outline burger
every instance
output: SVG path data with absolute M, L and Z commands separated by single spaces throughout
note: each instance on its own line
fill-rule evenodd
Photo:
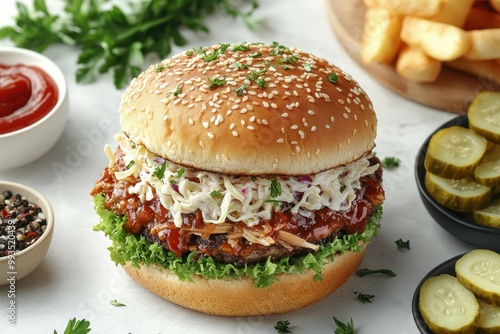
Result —
M 323 299 L 348 280 L 358 266 L 372 237 L 378 233 L 384 197 L 381 165 L 373 152 L 377 120 L 369 97 L 351 76 L 326 60 L 295 48 L 276 43 L 244 43 L 240 44 L 221 44 L 188 50 L 151 66 L 132 81 L 123 96 L 119 110 L 121 133 L 117 134 L 115 149 L 106 144 L 105 151 L 109 162 L 91 191 L 100 221 L 94 229 L 103 232 L 112 241 L 109 248 L 112 260 L 148 290 L 174 303 L 208 314 L 235 316 L 277 314 L 299 309 Z

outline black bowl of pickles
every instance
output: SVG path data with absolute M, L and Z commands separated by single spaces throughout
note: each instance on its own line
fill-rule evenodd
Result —
M 469 108 L 468 114 L 459 116 L 447 122 L 434 131 L 423 144 L 416 157 L 415 174 L 418 191 L 426 209 L 438 224 L 456 238 L 473 246 L 500 251 L 500 93 L 484 92 L 478 95 Z

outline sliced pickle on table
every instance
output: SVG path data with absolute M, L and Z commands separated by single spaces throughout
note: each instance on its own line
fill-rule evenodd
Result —
M 480 308 L 480 317 L 477 323 L 477 327 L 476 334 L 496 334 L 500 333 L 500 307 L 495 306 L 484 302 L 478 299 L 478 303 Z
M 440 275 L 431 277 L 425 280 L 420 289 L 419 300 L 419 307 L 421 314 L 430 330 L 434 333 L 474 333 L 476 328 L 476 324 L 480 316 L 479 306 L 476 298 L 473 293 L 463 286 L 457 279 L 457 278 L 447 274 Z
M 456 262 L 455 267 L 457 278 L 464 286 L 474 293 L 476 297 L 492 305 L 500 307 L 500 254 L 490 250 L 482 249 L 475 249 L 465 254 Z
M 491 141 L 497 144 L 500 144 L 500 92 L 485 91 L 478 94 L 472 102 L 468 110 L 468 115 L 469 127 L 482 136 Z
M 489 186 L 496 186 L 500 185 L 500 145 L 494 145 L 488 150 L 487 150 L 481 162 L 475 169 L 473 173 L 473 178 L 479 183 Z
M 431 137 L 424 162 L 424 166 L 426 170 L 434 174 L 445 178 L 456 179 L 464 178 L 470 175 L 479 164 L 486 151 L 488 141 L 470 129 L 458 126 L 450 126 L 452 127 L 442 129 L 438 131 Z
M 500 199 L 495 199 L 484 208 L 473 213 L 473 218 L 476 223 L 480 225 L 496 228 L 500 228 Z
M 452 210 L 463 212 L 471 212 L 479 210 L 483 208 L 489 204 L 493 195 L 493 188 L 482 185 L 469 178 L 456 180 L 452 179 L 443 178 L 434 174 L 427 172 L 425 176 L 425 186 L 430 195 L 440 204 Z

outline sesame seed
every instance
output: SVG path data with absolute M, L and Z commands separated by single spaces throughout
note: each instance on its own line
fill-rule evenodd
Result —
M 293 130 L 299 129 L 298 128 L 298 126 L 297 125 L 293 125 L 289 128 Z
M 311 115 L 315 115 L 314 111 L 312 110 L 308 110 L 308 114 Z
M 207 134 L 210 139 L 214 139 L 214 135 L 212 133 L 208 132 Z
M 209 127 L 209 122 L 205 121 L 203 121 L 202 124 L 204 128 L 208 129 Z
M 250 125 L 247 125 L 247 129 L 252 130 L 254 130 L 254 127 Z
M 315 154 L 316 156 L 319 155 L 320 151 L 319 147 L 317 150 L 316 148 Z
M 190 125 L 194 125 L 194 120 L 191 118 L 189 118 L 188 121 Z
M 204 142 L 200 140 L 199 143 L 200 147 L 204 148 L 205 146 Z
M 303 131 L 301 130 L 298 131 L 298 132 L 302 140 L 303 139 L 305 138 L 305 135 Z
M 334 116 L 331 116 L 330 119 L 331 122 L 333 123 L 335 119 Z
M 238 137 L 238 135 L 239 135 L 237 131 L 233 130 L 232 133 L 233 136 Z
M 279 138 L 277 141 L 277 143 L 283 143 L 284 141 L 284 139 L 283 138 Z
M 229 127 L 230 130 L 233 130 L 235 126 L 234 122 L 233 124 L 232 122 Z
M 276 103 L 271 103 L 271 107 L 275 109 L 279 108 L 278 107 Z
M 269 103 L 265 101 L 263 101 L 263 105 L 265 108 L 269 108 Z
M 316 130 L 316 126 L 312 126 L 311 128 L 311 132 L 314 132 Z

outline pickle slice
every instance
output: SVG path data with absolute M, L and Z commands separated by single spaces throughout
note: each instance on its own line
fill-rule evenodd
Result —
M 419 300 L 419 308 L 423 318 L 430 330 L 434 333 L 474 333 L 476 328 L 476 324 L 480 316 L 479 306 L 476 298 L 473 293 L 466 288 L 453 276 L 445 274 L 431 277 L 425 280 L 420 289 Z
M 489 186 L 496 186 L 500 185 L 500 145 L 492 145 L 491 149 L 487 150 L 480 164 L 476 168 L 473 173 L 473 178 L 479 183 Z
M 434 174 L 445 178 L 456 179 L 464 178 L 469 176 L 479 164 L 487 148 L 487 140 L 482 137 L 470 129 L 458 126 L 451 127 L 442 129 L 438 131 L 431 137 L 424 162 L 424 166 L 426 170 Z
M 500 199 L 495 199 L 497 200 L 492 201 L 489 205 L 484 208 L 473 213 L 473 218 L 476 223 L 480 225 L 496 228 L 500 228 Z
M 467 212 L 471 212 L 479 210 L 483 208 L 489 204 L 493 195 L 493 188 L 482 185 L 469 178 L 456 180 L 443 178 L 428 172 L 425 174 L 425 186 L 430 195 L 440 204 L 454 211 Z
M 500 306 L 500 254 L 490 250 L 482 249 L 475 249 L 462 256 L 455 264 L 455 269 L 458 280 L 466 287 L 476 295 L 476 297 L 488 303 L 496 306 Z
M 468 112 L 469 127 L 482 136 L 491 141 L 497 144 L 500 144 L 500 92 L 485 91 L 478 94 L 474 99 L 469 107 Z
M 476 331 L 477 334 L 496 334 L 500 333 L 500 307 L 488 304 L 478 299 L 478 303 L 480 308 L 480 317 L 477 323 L 478 327 Z

